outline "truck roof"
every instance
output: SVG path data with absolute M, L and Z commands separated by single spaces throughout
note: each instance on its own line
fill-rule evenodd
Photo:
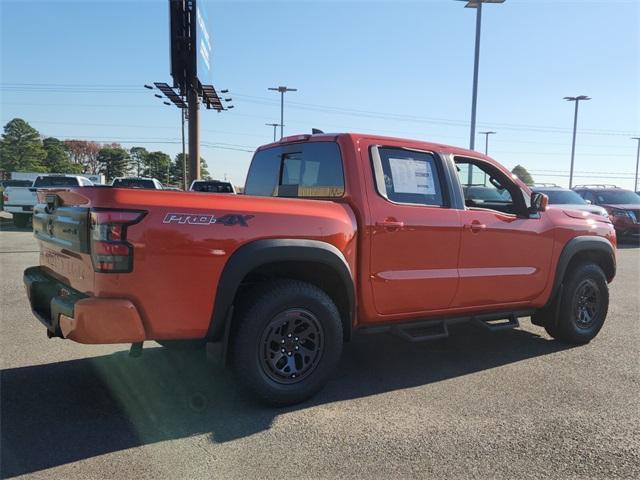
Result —
M 335 141 L 341 137 L 349 137 L 355 142 L 362 139 L 374 140 L 382 142 L 399 142 L 412 145 L 424 149 L 450 153 L 466 156 L 479 157 L 487 159 L 491 158 L 480 152 L 445 144 L 413 139 L 372 134 L 348 132 L 342 132 L 340 133 L 300 134 L 288 136 L 284 137 L 278 141 L 266 144 L 257 149 L 260 150 L 280 145 L 294 143 L 318 141 Z

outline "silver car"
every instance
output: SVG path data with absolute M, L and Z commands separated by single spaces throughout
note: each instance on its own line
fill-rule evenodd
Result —
M 554 184 L 535 184 L 531 187 L 534 192 L 543 193 L 549 197 L 549 208 L 561 208 L 584 211 L 603 216 L 608 217 L 607 210 L 600 206 L 591 204 L 591 202 L 582 198 L 579 194 L 572 190 L 564 188 Z

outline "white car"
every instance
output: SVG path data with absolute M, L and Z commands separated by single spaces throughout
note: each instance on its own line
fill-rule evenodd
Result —
M 234 186 L 229 182 L 217 180 L 194 180 L 191 185 L 189 189 L 191 191 L 210 193 L 226 193 L 235 194 L 236 192 Z
M 37 197 L 36 193 L 38 189 L 93 186 L 93 183 L 85 177 L 77 175 L 48 175 L 44 174 L 37 177 L 31 187 L 14 187 L 8 186 L 3 193 L 4 203 L 3 210 L 13 215 L 13 222 L 16 227 L 23 228 L 27 226 L 32 217 L 33 209 L 37 202 Z
M 535 184 L 531 187 L 534 192 L 543 193 L 549 197 L 549 207 L 554 208 L 562 208 L 583 211 L 607 217 L 609 216 L 607 210 L 600 206 L 591 204 L 591 202 L 582 198 L 579 194 L 572 190 L 564 188 L 554 184 Z
M 164 189 L 162 185 L 158 180 L 154 178 L 142 177 L 116 177 L 112 182 L 111 186 L 118 188 L 154 189 L 159 190 Z

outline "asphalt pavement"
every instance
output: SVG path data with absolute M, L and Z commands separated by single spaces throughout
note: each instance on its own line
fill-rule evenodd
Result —
M 526 319 L 518 329 L 493 334 L 470 325 L 456 327 L 449 339 L 413 345 L 387 335 L 365 335 L 348 344 L 334 378 L 316 398 L 297 407 L 278 409 L 264 407 L 237 391 L 233 376 L 200 353 L 174 354 L 149 341 L 141 358 L 128 357 L 128 345 L 88 346 L 46 337 L 45 330 L 30 312 L 22 284 L 22 269 L 38 263 L 37 247 L 30 232 L 13 228 L 5 222 L 0 225 L 1 326 L 0 339 L 1 476 L 37 478 L 190 478 L 269 478 L 281 480 L 315 478 L 640 478 L 640 248 L 628 246 L 619 250 L 617 278 L 611 286 L 610 314 L 600 335 L 587 346 L 570 348 L 553 340 Z

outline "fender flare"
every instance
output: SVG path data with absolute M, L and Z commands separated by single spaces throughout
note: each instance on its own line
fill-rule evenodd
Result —
M 593 251 L 606 254 L 611 261 L 611 272 L 605 272 L 609 281 L 615 276 L 616 268 L 616 263 L 615 250 L 612 244 L 606 239 L 602 237 L 592 236 L 579 236 L 571 239 L 565 246 L 560 254 L 556 268 L 556 273 L 551 294 L 549 298 L 549 302 L 553 301 L 560 289 L 569 264 L 576 254 L 585 251 Z
M 265 239 L 250 242 L 239 247 L 231 256 L 224 267 L 218 282 L 213 310 L 207 336 L 208 341 L 219 341 L 224 337 L 226 328 L 229 323 L 233 308 L 233 301 L 243 279 L 253 270 L 266 264 L 281 262 L 309 262 L 322 264 L 329 267 L 339 275 L 348 299 L 348 326 L 350 330 L 355 308 L 355 289 L 352 274 L 345 258 L 341 251 L 333 245 L 323 241 L 298 239 Z

